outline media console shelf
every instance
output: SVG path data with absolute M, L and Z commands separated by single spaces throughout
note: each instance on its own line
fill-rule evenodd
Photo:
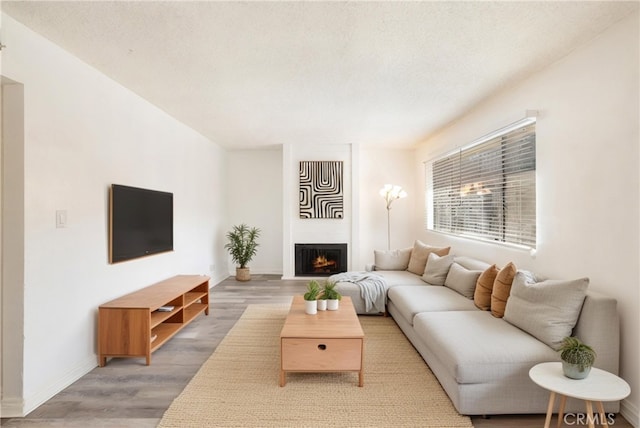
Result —
M 108 357 L 146 357 L 146 364 L 150 365 L 152 353 L 203 312 L 208 316 L 209 310 L 209 277 L 197 275 L 179 275 L 157 283 L 99 306 L 98 329 L 98 341 L 99 367 L 105 366 Z

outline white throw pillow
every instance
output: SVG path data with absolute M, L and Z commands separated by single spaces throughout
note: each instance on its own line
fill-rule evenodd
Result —
M 504 314 L 505 320 L 530 334 L 554 349 L 558 349 L 564 337 L 570 336 L 579 316 L 586 294 L 589 282 L 588 277 L 574 280 L 549 280 L 539 281 L 529 272 L 519 270 L 514 278 Z
M 478 270 L 469 270 L 459 264 L 454 262 L 451 266 L 446 277 L 444 284 L 447 287 L 470 299 L 473 300 L 477 281 L 482 271 Z
M 412 248 L 408 248 L 404 249 L 392 250 L 384 251 L 374 250 L 374 258 L 375 270 L 406 270 L 408 266 L 411 255 Z
M 433 285 L 444 285 L 447 275 L 455 257 L 453 254 L 447 255 L 441 257 L 434 253 L 430 253 L 428 257 L 424 273 L 421 278 L 424 281 Z

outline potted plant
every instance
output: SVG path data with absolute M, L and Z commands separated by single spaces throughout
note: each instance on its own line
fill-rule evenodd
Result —
M 315 280 L 311 280 L 307 285 L 307 290 L 303 297 L 305 301 L 305 312 L 308 314 L 313 315 L 317 313 L 317 299 L 321 290 L 319 283 Z
M 325 292 L 321 291 L 318 297 L 317 302 L 317 309 L 320 311 L 326 311 L 327 309 L 327 298 L 324 293 Z
M 249 269 L 247 265 L 256 254 L 258 245 L 257 239 L 260 235 L 260 229 L 254 227 L 250 228 L 245 224 L 233 225 L 233 229 L 227 233 L 228 243 L 224 246 L 230 253 L 233 262 L 237 264 L 236 271 L 236 280 L 241 281 L 249 281 L 251 278 Z
M 583 343 L 576 337 L 565 337 L 563 340 L 559 350 L 562 361 L 563 371 L 566 376 L 573 379 L 583 379 L 587 377 L 594 362 L 596 357 L 595 351 L 589 346 Z
M 335 288 L 338 283 L 331 281 L 325 281 L 323 288 L 322 296 L 327 302 L 327 310 L 337 310 L 339 307 L 339 302 L 342 296 Z

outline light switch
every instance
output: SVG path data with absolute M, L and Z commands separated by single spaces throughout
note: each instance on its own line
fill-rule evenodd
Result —
M 65 228 L 67 224 L 67 211 L 65 210 L 57 210 L 56 213 L 56 228 Z

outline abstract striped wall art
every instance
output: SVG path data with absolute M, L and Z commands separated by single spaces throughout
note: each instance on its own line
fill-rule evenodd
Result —
M 299 166 L 300 178 L 299 196 L 300 208 L 300 218 L 332 218 L 343 219 L 343 161 L 301 161 Z

